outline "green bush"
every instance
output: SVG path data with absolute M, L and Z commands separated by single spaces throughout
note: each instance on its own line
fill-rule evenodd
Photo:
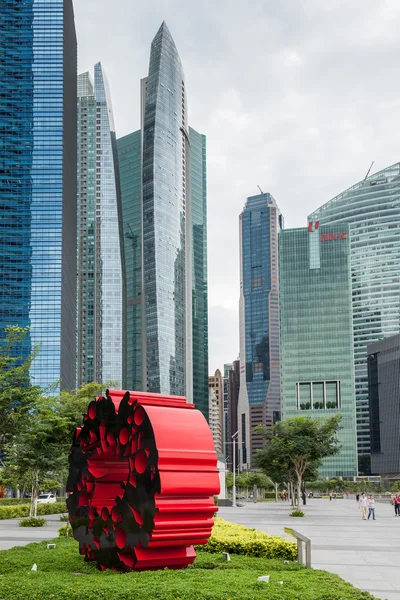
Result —
M 21 504 L 16 506 L 0 506 L 0 520 L 7 519 L 27 517 L 30 511 L 30 504 Z M 53 514 L 58 514 L 67 512 L 67 508 L 65 502 L 58 502 L 51 504 L 37 504 L 37 512 L 38 516 Z
M 30 498 L 0 498 L 0 507 L 3 506 L 11 506 L 27 504 L 30 505 Z M 65 502 L 66 498 L 64 497 L 57 497 L 57 502 Z
M 41 517 L 28 517 L 23 519 L 22 519 L 19 524 L 20 527 L 40 527 L 44 526 L 47 522 L 45 518 Z
M 271 498 L 275 499 L 276 495 L 275 497 L 275 491 L 268 491 L 264 493 L 264 497 L 267 498 Z
M 291 517 L 304 517 L 305 513 L 302 511 L 298 509 L 294 509 L 290 514 Z
M 69 518 L 68 514 L 61 514 L 60 516 L 60 520 L 61 522 L 65 522 L 69 520 Z
M 215 523 L 212 532 L 212 534 L 204 548 L 205 551 L 213 553 L 229 552 L 229 553 L 255 557 L 264 557 L 270 559 L 274 559 L 278 558 L 292 560 L 296 560 L 297 556 L 297 547 L 295 543 L 285 540 L 278 536 L 273 536 L 244 526 L 231 523 L 219 518 L 215 518 Z

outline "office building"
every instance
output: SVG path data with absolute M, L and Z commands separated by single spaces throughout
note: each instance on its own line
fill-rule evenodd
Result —
M 93 381 L 102 383 L 111 382 L 118 387 L 122 386 L 123 376 L 123 289 L 120 230 L 121 212 L 118 176 L 115 129 L 109 87 L 101 64 L 97 63 L 94 68 L 94 82 L 88 72 L 79 75 L 78 80 L 78 286 L 78 329 L 78 386 Z
M 123 266 L 125 285 L 125 306 L 124 329 L 125 363 L 125 375 L 123 387 L 130 390 L 145 390 L 146 374 L 142 372 L 146 363 L 142 359 L 142 342 L 144 346 L 142 335 L 142 325 L 145 321 L 143 316 L 144 306 L 142 300 L 142 224 L 141 201 L 141 132 L 140 130 L 118 139 L 117 144 L 121 197 L 123 236 L 122 241 L 124 262 Z
M 275 200 L 268 192 L 247 198 L 240 220 L 240 388 L 238 406 L 238 428 L 239 464 L 241 469 L 250 468 L 252 459 L 258 449 L 262 448 L 262 437 L 253 432 L 253 428 L 260 424 L 270 427 L 280 418 L 280 353 L 278 259 L 278 232 L 283 226 L 283 219 Z
M 238 430 L 238 421 L 237 417 L 238 413 L 238 405 L 240 385 L 240 361 L 238 359 L 232 363 L 232 367 L 228 373 L 228 398 L 227 421 L 226 444 L 226 464 L 231 472 L 233 468 L 233 448 L 232 437 Z M 235 465 L 239 465 L 238 454 L 238 446 L 235 442 Z
M 400 165 L 399 162 L 357 183 L 322 206 L 309 216 L 309 220 L 332 228 L 347 223 L 349 227 L 352 277 L 352 292 L 357 423 L 358 452 L 360 464 L 360 472 L 368 474 L 366 468 L 370 445 L 367 363 L 367 345 L 385 337 L 389 337 L 399 332 L 400 310 Z
M 232 363 L 225 363 L 224 365 L 222 382 L 223 390 L 222 415 L 222 435 L 223 445 L 225 457 L 227 457 L 227 446 L 228 416 L 228 393 L 229 373 L 232 368 Z
M 343 416 L 338 437 L 342 448 L 339 455 L 325 459 L 320 472 L 323 477 L 354 477 L 357 473 L 353 332 L 352 323 L 350 245 L 348 225 L 323 226 L 312 223 L 309 227 L 281 231 L 279 235 L 279 265 L 281 340 L 281 393 L 283 418 L 302 416 L 314 418 L 326 417 L 339 413 Z
M 188 126 L 187 98 L 183 68 L 174 42 L 166 24 L 162 24 L 152 43 L 148 77 L 141 81 L 141 130 L 118 140 L 122 202 L 124 258 L 124 271 L 126 279 L 126 387 L 168 394 L 184 395 L 208 417 L 208 327 L 207 282 L 206 179 L 206 138 Z
M 400 334 L 383 339 L 367 346 L 369 409 L 371 440 L 371 473 L 385 477 L 392 477 L 398 479 L 400 475 L 400 454 L 399 450 L 400 426 Z
M 210 386 L 209 391 L 209 425 L 213 438 L 215 449 L 217 453 L 221 454 L 223 450 L 222 439 L 222 430 L 220 418 L 220 404 L 217 399 L 216 390 Z
M 223 379 L 221 371 L 217 369 L 214 375 L 210 375 L 208 378 L 208 382 L 209 394 L 212 389 L 215 396 L 215 401 L 218 408 L 218 415 L 219 427 L 221 431 L 221 436 L 222 438 L 223 426 L 223 396 L 224 392 L 223 383 Z M 222 452 L 222 446 L 220 451 L 218 452 Z
M 76 129 L 76 98 L 77 50 L 72 0 L 26 0 L 16 2 L 0 1 L 0 282 L 0 331 L 11 325 L 30 327 L 29 334 L 17 352 L 25 359 L 36 345 L 41 345 L 30 371 L 33 383 L 55 391 L 60 387 L 74 390 L 76 383 Z

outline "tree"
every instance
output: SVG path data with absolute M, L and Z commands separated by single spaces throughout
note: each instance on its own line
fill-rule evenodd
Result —
M 54 488 L 61 486 L 61 482 L 65 480 L 67 474 L 68 456 L 75 428 L 82 424 L 82 415 L 87 409 L 89 402 L 104 389 L 100 384 L 91 383 L 74 392 L 62 392 L 57 396 L 39 396 L 29 410 L 29 418 L 14 436 L 10 438 L 6 448 L 6 469 L 9 473 L 29 475 L 31 483 L 31 505 L 30 516 L 36 516 L 36 502 L 40 487 L 44 486 Z
M 303 477 L 308 474 L 315 473 L 324 458 L 337 454 L 340 450 L 339 442 L 336 436 L 340 426 L 341 414 L 324 419 L 312 419 L 308 417 L 299 417 L 287 419 L 278 422 L 269 429 L 259 425 L 255 430 L 264 437 L 266 444 L 265 449 L 259 452 L 256 458 L 256 464 L 274 481 L 286 481 L 295 483 L 297 490 L 297 499 L 299 506 Z
M 11 326 L 4 329 L 0 335 L 0 460 L 2 457 L 7 439 L 16 434 L 27 419 L 31 409 L 42 392 L 39 387 L 31 385 L 29 373 L 31 365 L 39 350 L 39 346 L 35 347 L 32 353 L 24 361 L 20 354 L 20 348 L 29 333 L 29 327 L 22 328 L 17 326 Z

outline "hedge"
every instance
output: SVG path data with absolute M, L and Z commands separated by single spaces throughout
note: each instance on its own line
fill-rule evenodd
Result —
M 276 497 L 275 491 L 267 491 L 269 492 L 265 492 L 264 495 L 265 498 L 271 498 L 275 499 Z
M 22 504 L 15 506 L 0 506 L 0 520 L 8 519 L 25 517 L 29 516 L 30 506 L 29 504 Z M 51 504 L 37 504 L 37 515 L 40 516 L 54 514 L 59 514 L 67 512 L 67 508 L 65 502 L 58 502 Z
M 3 506 L 10 506 L 27 504 L 30 505 L 30 498 L 0 498 L 0 507 Z M 65 501 L 66 497 L 57 497 L 57 502 L 61 502 Z
M 297 560 L 297 546 L 295 542 L 288 541 L 278 536 L 274 536 L 240 525 L 228 522 L 220 518 L 216 517 L 211 537 L 206 545 L 198 548 L 208 552 L 214 553 L 229 552 L 229 553 L 255 557 L 262 557 L 270 559 L 279 559 Z

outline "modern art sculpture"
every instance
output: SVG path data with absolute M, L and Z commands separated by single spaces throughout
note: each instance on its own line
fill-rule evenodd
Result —
M 136 392 L 107 390 L 106 395 L 91 402 L 83 419 L 83 427 L 76 430 L 70 455 L 70 467 L 67 489 L 71 494 L 67 500 L 69 515 L 75 539 L 79 541 L 80 552 L 88 561 L 95 561 L 101 570 L 108 568 L 122 571 L 167 568 L 185 568 L 195 560 L 194 545 L 206 543 L 211 533 L 215 510 L 214 495 L 219 493 L 217 458 L 210 430 L 204 416 L 182 397 Z

